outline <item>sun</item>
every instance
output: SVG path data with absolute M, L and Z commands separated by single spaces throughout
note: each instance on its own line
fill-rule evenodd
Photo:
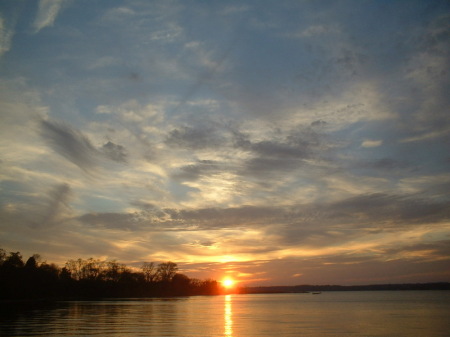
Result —
M 226 288 L 230 288 L 234 286 L 235 285 L 235 281 L 233 279 L 229 278 L 226 278 L 222 280 L 222 285 Z

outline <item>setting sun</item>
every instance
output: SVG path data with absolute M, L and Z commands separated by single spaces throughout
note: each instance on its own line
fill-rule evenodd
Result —
M 233 287 L 235 285 L 235 281 L 234 280 L 230 278 L 225 278 L 227 279 L 222 280 L 222 283 L 224 287 L 229 288 Z

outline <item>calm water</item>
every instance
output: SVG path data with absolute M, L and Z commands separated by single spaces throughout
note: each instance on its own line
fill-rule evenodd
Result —
M 422 336 L 427 337 L 450 336 L 450 291 L 390 291 L 388 292 L 325 292 L 319 295 L 305 294 L 270 294 L 175 298 L 171 299 L 136 299 L 101 301 L 64 301 L 31 307 L 17 307 L 11 304 L 3 305 L 1 312 L 0 336 L 191 336 L 397 336 Z

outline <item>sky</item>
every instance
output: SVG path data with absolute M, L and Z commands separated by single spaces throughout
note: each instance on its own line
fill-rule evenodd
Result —
M 450 281 L 450 4 L 447 0 L 277 1 L 185 1 L 1 0 L 0 5 L 0 247 L 8 251 L 20 251 L 25 258 L 37 252 L 43 259 L 63 266 L 67 260 L 81 258 L 114 259 L 137 268 L 144 262 L 176 262 L 182 273 L 199 279 L 233 277 L 242 285 L 363 284 Z

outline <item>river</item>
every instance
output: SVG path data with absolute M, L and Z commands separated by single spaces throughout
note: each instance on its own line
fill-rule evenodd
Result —
M 143 299 L 130 299 L 91 301 L 60 301 L 40 303 L 2 303 L 0 331 L 0 336 L 204 336 L 297 336 L 308 337 L 331 336 L 407 336 L 440 337 L 449 336 L 450 326 L 450 291 L 353 291 L 351 292 L 325 292 L 315 295 L 310 293 L 290 294 L 259 294 Z

